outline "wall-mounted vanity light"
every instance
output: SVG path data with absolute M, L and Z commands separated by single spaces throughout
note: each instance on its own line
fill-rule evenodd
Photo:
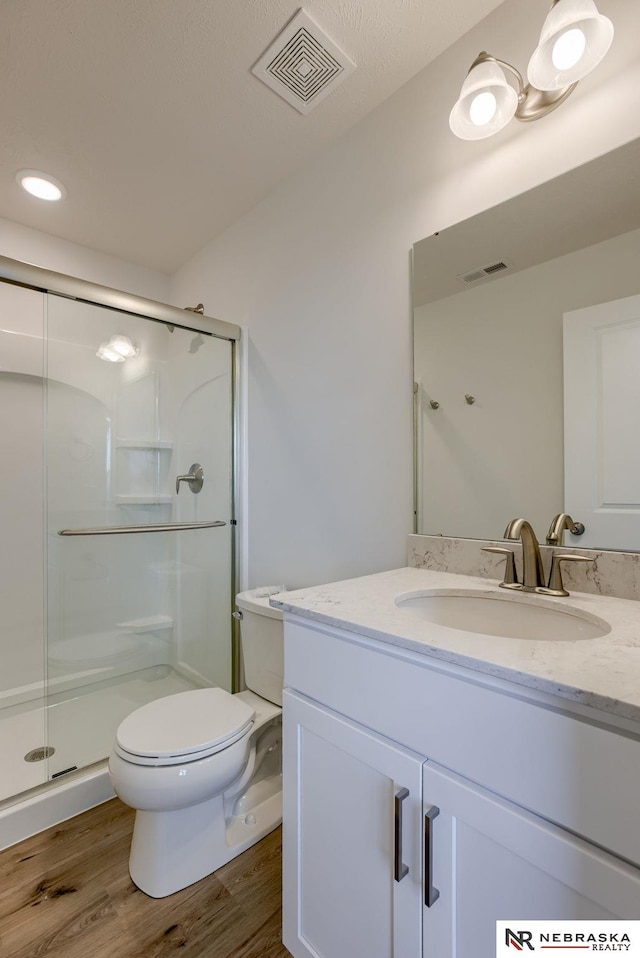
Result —
M 593 0 L 554 0 L 543 26 L 539 42 L 528 64 L 527 85 L 518 70 L 510 64 L 482 51 L 471 65 L 458 99 L 451 112 L 449 121 L 452 132 L 462 139 L 473 140 L 485 138 L 501 130 L 513 118 L 529 121 L 541 118 L 561 104 L 571 93 L 579 81 L 594 69 L 605 56 L 612 42 L 614 29 L 610 20 L 599 13 Z M 511 86 L 508 73 L 518 86 Z

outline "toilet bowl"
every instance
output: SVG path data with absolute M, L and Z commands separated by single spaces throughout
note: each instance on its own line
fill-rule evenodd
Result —
M 236 598 L 241 620 L 240 632 L 247 690 L 233 695 L 220 688 L 202 688 L 157 699 L 131 713 L 119 726 L 109 763 L 109 773 L 115 793 L 136 812 L 129 865 L 132 881 L 150 897 L 162 898 L 208 875 L 267 834 L 281 822 L 281 714 L 283 674 L 283 637 L 282 614 L 253 592 L 240 593 Z

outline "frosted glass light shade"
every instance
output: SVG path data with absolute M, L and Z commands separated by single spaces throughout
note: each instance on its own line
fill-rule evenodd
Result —
M 449 121 L 450 128 L 455 135 L 465 140 L 475 140 L 488 137 L 502 129 L 514 115 L 518 104 L 518 95 L 514 88 L 508 83 L 503 70 L 496 62 L 484 61 L 473 67 L 463 83 L 459 97 L 450 114 Z
M 607 53 L 613 39 L 614 29 L 611 21 L 599 13 L 593 0 L 559 0 L 548 15 L 543 26 L 539 43 L 530 60 L 527 72 L 529 83 L 538 90 L 557 91 L 582 79 L 598 65 Z M 561 52 L 563 45 L 571 46 L 570 40 L 579 38 L 566 35 L 580 30 L 584 38 L 576 48 L 577 53 L 583 44 L 582 54 L 572 63 L 573 57 L 569 56 L 563 65 Z

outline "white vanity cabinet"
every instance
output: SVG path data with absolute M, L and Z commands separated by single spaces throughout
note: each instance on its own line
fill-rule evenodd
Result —
M 283 702 L 287 725 L 285 764 L 295 787 L 287 789 L 283 814 L 289 838 L 284 890 L 285 910 L 285 944 L 297 958 L 304 956 L 387 958 L 392 955 L 416 958 L 422 954 L 421 931 L 422 887 L 420 830 L 422 817 L 422 758 L 287 690 Z
M 424 794 L 427 807 L 440 809 L 431 830 L 431 849 L 425 848 L 426 861 L 431 857 L 431 868 L 425 868 L 425 890 L 434 889 L 441 894 L 424 913 L 424 958 L 495 958 L 495 920 L 538 920 L 639 918 L 640 912 L 640 871 L 576 836 L 428 761 L 424 766 Z
M 640 918 L 640 842 L 636 821 L 637 796 L 640 792 L 640 742 L 632 729 L 602 727 L 585 709 L 569 711 L 562 700 L 488 678 L 360 635 L 285 616 L 284 795 L 284 943 L 296 958 L 495 958 L 495 920 Z M 398 805 L 402 823 L 395 825 Z

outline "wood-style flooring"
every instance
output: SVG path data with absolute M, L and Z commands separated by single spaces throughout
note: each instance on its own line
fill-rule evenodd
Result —
M 165 899 L 150 899 L 131 882 L 127 867 L 134 812 L 116 799 L 0 852 L 0 958 L 164 958 L 168 956 L 215 958 L 286 958 L 290 955 L 281 942 L 281 835 L 279 829 L 210 876 Z

